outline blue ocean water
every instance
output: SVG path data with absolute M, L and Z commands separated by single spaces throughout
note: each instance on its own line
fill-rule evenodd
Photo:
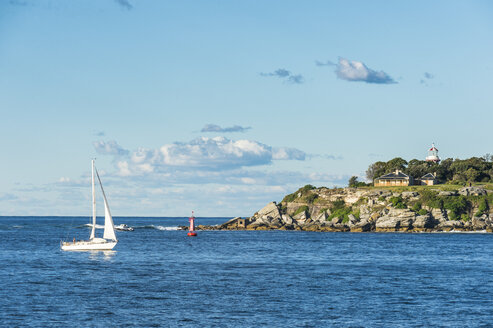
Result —
M 63 252 L 59 250 L 59 239 L 87 239 L 90 228 L 83 226 L 89 218 L 35 217 L 0 217 L 0 327 L 32 326 L 36 327 L 291 327 L 493 327 L 493 234 L 422 234 L 328 233 L 285 231 L 200 231 L 197 238 L 186 237 L 186 231 L 178 231 L 171 228 L 189 223 L 186 218 L 115 218 L 115 224 L 124 223 L 137 228 L 132 232 L 117 232 L 119 242 L 114 252 Z M 219 218 L 198 218 L 197 224 L 217 224 L 227 220 Z

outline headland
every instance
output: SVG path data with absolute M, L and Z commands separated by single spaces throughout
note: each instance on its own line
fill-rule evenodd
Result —
M 250 217 L 245 218 L 237 217 L 217 226 L 197 226 L 197 230 L 288 230 L 342 232 L 493 232 L 493 213 L 489 205 L 493 200 L 493 185 L 488 184 L 480 186 L 471 186 L 465 187 L 453 185 L 391 187 L 381 188 L 374 187 L 344 188 L 319 188 L 307 185 L 288 195 L 279 203 L 271 202 Z

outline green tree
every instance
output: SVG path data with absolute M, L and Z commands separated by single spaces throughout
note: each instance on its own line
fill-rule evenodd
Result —
M 349 180 L 348 185 L 349 187 L 353 187 L 353 188 L 358 186 L 358 178 L 356 176 L 352 176 Z
M 428 162 L 414 159 L 410 161 L 409 162 L 408 166 L 405 172 L 405 173 L 415 178 L 419 178 L 423 176 L 428 173 L 432 173 L 430 169 L 431 165 L 432 166 L 431 162 Z
M 408 162 L 405 160 L 399 157 L 397 157 L 391 160 L 390 160 L 386 163 L 386 167 L 387 171 L 393 171 L 397 169 L 403 171 L 406 169 Z
M 366 175 L 367 179 L 372 181 L 380 176 L 385 174 L 387 169 L 386 168 L 386 163 L 384 162 L 379 161 L 374 163 L 369 166 L 366 172 Z
M 468 181 L 474 182 L 477 181 L 481 174 L 480 173 L 480 172 L 475 169 L 471 167 L 466 172 L 465 170 L 465 175 Z

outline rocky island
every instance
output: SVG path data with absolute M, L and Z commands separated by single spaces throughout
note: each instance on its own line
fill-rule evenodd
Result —
M 285 197 L 280 203 L 271 202 L 247 219 L 238 217 L 218 226 L 197 226 L 197 230 L 289 230 L 343 232 L 424 232 L 447 231 L 474 231 L 493 232 L 493 212 L 489 206 L 493 198 L 493 190 L 485 186 L 456 187 L 444 186 L 416 186 L 404 188 L 318 188 L 308 185 Z

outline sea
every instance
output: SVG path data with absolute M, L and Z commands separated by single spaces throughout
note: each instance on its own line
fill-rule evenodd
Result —
M 330 233 L 291 231 L 198 231 L 198 237 L 187 237 L 187 232 L 176 228 L 188 224 L 187 218 L 115 217 L 115 224 L 128 224 L 134 231 L 117 231 L 118 243 L 112 252 L 65 252 L 60 250 L 60 240 L 87 239 L 90 233 L 88 217 L 0 217 L 0 327 L 493 327 L 493 233 Z M 225 222 L 228 218 L 197 218 L 197 224 L 217 224 Z

